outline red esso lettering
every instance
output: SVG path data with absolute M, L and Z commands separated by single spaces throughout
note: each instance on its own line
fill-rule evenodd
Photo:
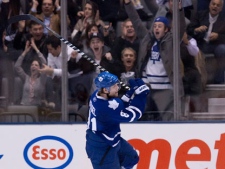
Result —
M 39 159 L 44 160 L 64 160 L 66 157 L 66 151 L 64 149 L 60 149 L 56 150 L 57 149 L 52 149 L 40 148 L 40 146 L 35 146 L 31 149 L 33 150 L 32 156 L 34 160 L 41 160 Z

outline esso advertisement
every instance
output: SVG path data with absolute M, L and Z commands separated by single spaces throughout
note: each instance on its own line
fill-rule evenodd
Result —
M 196 139 L 191 139 L 186 141 L 179 146 L 177 150 L 172 148 L 170 143 L 166 140 L 162 139 L 156 139 L 146 144 L 143 140 L 135 139 L 129 140 L 129 143 L 134 146 L 139 153 L 140 160 L 137 166 L 137 169 L 146 169 L 151 168 L 160 169 L 164 169 L 170 168 L 171 164 L 169 163 L 174 163 L 176 169 L 194 169 L 194 168 L 198 169 L 202 168 L 203 169 L 207 169 L 211 166 L 211 168 L 222 169 L 225 167 L 225 133 L 221 135 L 221 140 L 217 140 L 214 147 L 209 147 L 205 141 Z M 215 151 L 217 157 L 216 161 L 212 161 L 212 156 Z M 175 151 L 175 156 L 172 156 L 173 151 Z M 209 149 L 212 148 L 212 151 Z
M 71 162 L 73 158 L 73 150 L 70 144 L 65 140 L 59 137 L 53 136 L 41 136 L 30 141 L 26 146 L 23 153 L 24 157 L 24 158 L 27 163 L 31 168 L 40 169 L 48 169 L 46 168 L 53 169 L 57 169 L 66 168 Z
M 133 169 L 225 169 L 225 123 L 150 123 L 125 123 L 121 125 L 121 136 L 129 142 L 137 151 L 140 158 L 139 162 Z M 91 169 L 93 168 L 90 161 L 87 156 L 85 149 L 86 124 L 61 124 L 49 125 L 45 124 L 41 125 L 0 125 L 1 140 L 0 143 L 0 168 L 3 169 L 72 169 Z

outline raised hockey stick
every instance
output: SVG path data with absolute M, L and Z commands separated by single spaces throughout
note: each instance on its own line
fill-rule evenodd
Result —
M 11 17 L 8 21 L 7 29 L 11 24 L 18 22 L 22 20 L 32 20 L 40 24 L 49 31 L 55 36 L 68 46 L 72 48 L 77 52 L 84 58 L 92 64 L 102 72 L 107 71 L 107 70 L 100 65 L 98 64 L 91 58 L 75 46 L 71 43 L 65 39 L 53 30 L 48 27 L 40 20 L 34 16 L 29 14 L 25 14 L 23 15 L 19 15 Z M 120 81 L 121 86 L 128 90 L 129 90 L 129 86 L 128 86 L 124 83 Z

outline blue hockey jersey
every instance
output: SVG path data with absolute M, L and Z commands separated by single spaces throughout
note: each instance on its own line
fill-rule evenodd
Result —
M 106 99 L 98 95 L 98 91 L 95 91 L 90 98 L 89 107 L 88 129 L 92 130 L 94 133 L 98 135 L 104 140 L 111 146 L 113 147 L 117 145 L 119 143 L 120 139 L 120 123 L 123 122 L 132 122 L 139 119 L 144 111 L 145 107 L 146 99 L 146 95 L 135 95 L 133 99 L 128 102 L 126 102 L 119 98 L 114 98 Z

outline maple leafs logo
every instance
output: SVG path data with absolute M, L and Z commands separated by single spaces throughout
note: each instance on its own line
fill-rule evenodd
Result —
M 97 79 L 101 82 L 104 80 L 102 79 L 104 78 L 100 77 Z
M 109 106 L 108 107 L 113 109 L 114 111 L 117 107 L 118 109 L 119 104 L 116 100 L 113 100 L 109 101 Z

